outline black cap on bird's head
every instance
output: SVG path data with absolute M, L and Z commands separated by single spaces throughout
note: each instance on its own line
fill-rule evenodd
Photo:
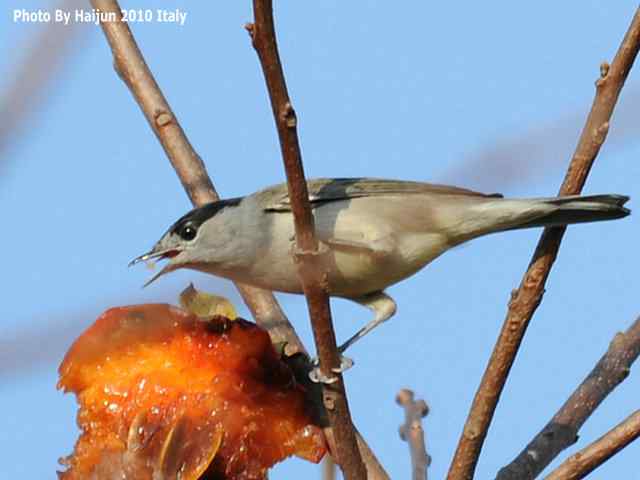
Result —
M 233 198 L 205 204 L 190 211 L 175 222 L 165 233 L 150 251 L 132 260 L 128 265 L 131 266 L 142 261 L 158 259 L 167 259 L 171 260 L 163 268 L 144 284 L 145 287 L 164 274 L 179 268 L 188 262 L 179 257 L 196 242 L 201 225 L 218 214 L 227 207 L 236 206 L 241 202 L 242 198 Z

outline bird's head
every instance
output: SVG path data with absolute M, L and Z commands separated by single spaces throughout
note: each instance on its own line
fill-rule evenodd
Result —
M 213 202 L 194 209 L 187 213 L 173 224 L 153 247 L 150 251 L 133 259 L 129 264 L 129 267 L 142 261 L 159 260 L 169 260 L 165 266 L 145 283 L 145 287 L 163 275 L 180 268 L 197 268 L 203 263 L 207 263 L 206 253 L 213 250 L 216 242 L 211 239 L 220 241 L 220 237 L 225 237 L 227 233 L 223 223 L 218 220 L 226 210 L 239 206 L 241 198 Z

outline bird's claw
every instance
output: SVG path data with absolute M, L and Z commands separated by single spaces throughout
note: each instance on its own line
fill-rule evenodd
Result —
M 338 376 L 328 376 L 323 373 L 322 372 L 319 367 L 314 367 L 309 373 L 309 379 L 314 383 L 321 383 L 327 385 L 333 384 L 338 380 Z
M 311 360 L 314 367 L 309 373 L 309 377 L 312 382 L 317 383 L 330 384 L 334 383 L 338 380 L 338 376 L 328 376 L 323 373 L 319 367 L 319 361 L 317 357 Z M 340 366 L 331 369 L 332 372 L 338 374 L 342 373 L 350 368 L 354 365 L 354 361 L 350 358 L 341 355 L 340 360 Z
M 342 373 L 347 370 L 354 366 L 354 361 L 350 358 L 343 355 L 340 355 L 340 363 L 339 367 L 331 369 L 335 373 Z

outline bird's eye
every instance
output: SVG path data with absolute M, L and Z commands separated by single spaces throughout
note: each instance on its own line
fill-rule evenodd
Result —
M 187 224 L 180 230 L 179 234 L 181 238 L 187 241 L 193 240 L 195 237 L 197 232 L 195 227 L 191 224 Z

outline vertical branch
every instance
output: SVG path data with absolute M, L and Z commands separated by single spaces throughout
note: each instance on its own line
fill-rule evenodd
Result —
M 427 480 L 427 469 L 431 462 L 431 459 L 426 450 L 424 431 L 422 424 L 422 419 L 429 413 L 429 408 L 424 400 L 415 401 L 413 392 L 407 389 L 403 389 L 396 395 L 396 402 L 405 409 L 405 420 L 399 430 L 401 439 L 408 443 L 410 452 L 412 467 L 412 480 Z
M 640 436 L 640 410 L 637 410 L 625 420 L 597 440 L 569 458 L 556 469 L 547 476 L 544 480 L 577 480 L 583 478 L 599 466 L 605 462 Z
M 629 374 L 631 366 L 640 354 L 640 316 L 625 333 L 617 333 L 611 342 L 607 351 L 585 379 L 548 423 L 510 464 L 500 470 L 496 480 L 532 480 L 565 449 L 577 441 L 578 431 L 600 404 Z
M 113 53 L 114 67 L 131 92 L 165 151 L 192 203 L 197 206 L 218 200 L 218 195 L 207 173 L 203 162 L 192 146 L 149 69 L 127 23 L 122 21 L 121 10 L 117 0 L 91 0 L 92 6 L 106 13 L 113 13 L 118 20 L 111 22 L 101 22 L 101 26 Z M 305 351 L 297 335 L 272 294 L 268 291 L 240 284 L 236 284 L 245 302 L 250 309 L 257 323 L 268 330 L 274 343 L 287 343 L 288 354 Z
M 481 449 L 506 380 L 531 318 L 541 301 L 546 280 L 557 255 L 565 227 L 545 228 L 539 241 L 530 264 L 518 289 L 513 292 L 506 317 L 492 354 L 473 402 L 448 473 L 448 480 L 472 479 Z M 596 95 L 578 144 L 559 192 L 560 196 L 580 194 L 588 174 L 608 132 L 610 119 L 620 92 L 640 48 L 640 11 L 638 9 L 611 65 L 604 63 L 601 67 L 601 75 L 596 84 Z
M 278 132 L 294 219 L 296 243 L 295 259 L 298 263 L 299 276 L 306 296 L 321 370 L 325 376 L 333 376 L 332 370 L 339 366 L 340 360 L 332 322 L 323 264 L 325 252 L 321 251 L 314 233 L 314 223 L 308 198 L 308 194 L 297 133 L 297 118 L 289 97 L 277 48 L 271 0 L 253 0 L 254 24 L 247 26 L 262 67 Z M 366 479 L 366 470 L 358 449 L 355 430 L 351 419 L 342 375 L 338 375 L 335 383 L 323 386 L 323 401 L 335 437 L 337 461 L 347 479 Z

